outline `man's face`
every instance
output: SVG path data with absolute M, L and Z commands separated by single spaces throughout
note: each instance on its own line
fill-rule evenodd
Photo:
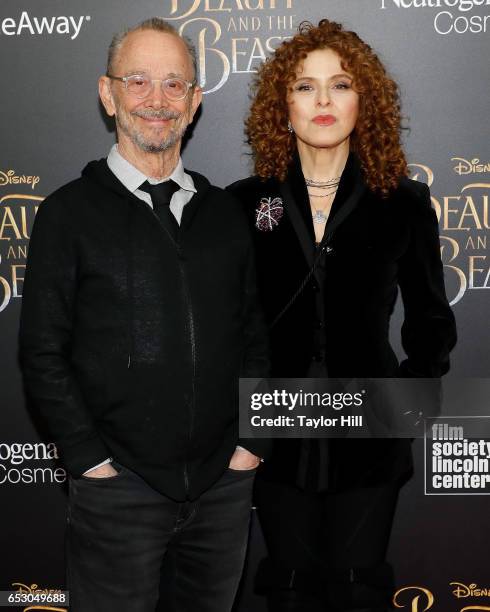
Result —
M 153 83 L 152 91 L 142 100 L 126 90 L 124 83 L 101 76 L 99 84 L 101 99 L 109 115 L 115 115 L 119 145 L 149 153 L 156 153 L 180 146 L 183 135 L 188 125 L 192 120 L 201 100 L 202 92 L 198 87 L 191 88 L 184 99 L 176 101 L 168 99 L 162 89 L 160 81 Z M 193 81 L 194 77 L 191 60 L 184 43 L 176 35 L 150 30 L 142 30 L 128 34 L 116 56 L 113 68 L 113 75 L 122 77 L 138 74 L 146 74 L 152 79 L 163 79 L 171 77 L 179 77 L 187 81 Z

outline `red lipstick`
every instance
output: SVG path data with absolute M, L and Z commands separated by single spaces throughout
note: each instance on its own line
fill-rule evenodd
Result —
M 336 121 L 336 118 L 332 115 L 319 115 L 313 118 L 313 122 L 317 124 L 318 125 L 325 126 L 329 126 L 333 125 Z

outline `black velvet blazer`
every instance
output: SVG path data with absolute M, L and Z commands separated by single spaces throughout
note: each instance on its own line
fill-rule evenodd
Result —
M 455 320 L 445 294 L 436 214 L 431 206 L 428 186 L 404 177 L 389 198 L 382 198 L 368 190 L 363 179 L 358 159 L 351 154 L 345 167 L 326 228 L 324 240 L 328 245 L 323 267 L 315 272 L 300 295 L 271 330 L 272 375 L 279 377 L 305 377 L 315 354 L 316 293 L 324 286 L 324 318 L 326 342 L 326 364 L 329 375 L 336 377 L 439 377 L 449 369 L 449 353 L 456 341 Z M 315 258 L 314 231 L 307 190 L 297 155 L 284 182 L 253 177 L 235 183 L 228 188 L 243 202 L 252 227 L 256 249 L 259 289 L 267 319 L 270 325 L 297 290 L 310 268 Z M 365 461 L 367 449 L 373 460 L 360 467 L 360 455 L 351 462 L 352 453 L 340 452 L 340 468 L 336 477 L 366 484 L 383 481 L 408 469 L 407 440 L 399 443 L 391 441 L 354 443 Z M 404 320 L 401 332 L 406 359 L 399 363 L 389 341 L 389 324 L 399 289 L 404 304 Z M 265 203 L 273 204 L 273 219 L 267 224 L 258 212 Z M 288 458 L 280 457 L 281 472 L 289 461 L 292 471 L 295 459 L 289 444 Z

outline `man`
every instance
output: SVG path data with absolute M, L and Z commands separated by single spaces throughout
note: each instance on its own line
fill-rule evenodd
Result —
M 68 547 L 68 577 L 72 612 L 150 612 L 157 604 L 162 563 L 167 568 L 165 597 L 177 611 L 225 612 L 231 608 L 244 561 L 254 471 L 259 462 L 260 447 L 242 442 L 249 450 L 237 445 L 237 382 L 239 376 L 263 376 L 267 367 L 264 327 L 256 299 L 251 244 L 241 209 L 227 192 L 212 186 L 202 175 L 184 170 L 180 156 L 182 138 L 201 101 L 202 92 L 196 84 L 195 54 L 190 44 L 164 21 L 155 17 L 115 37 L 109 50 L 107 74 L 99 79 L 100 98 L 108 114 L 115 117 L 118 141 L 106 159 L 88 164 L 81 177 L 58 190 L 41 205 L 32 234 L 21 321 L 21 354 L 27 391 L 57 443 L 70 476 Z

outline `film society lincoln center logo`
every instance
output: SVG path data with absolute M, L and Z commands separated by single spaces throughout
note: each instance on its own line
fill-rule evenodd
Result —
M 30 233 L 39 204 L 44 198 L 35 193 L 40 180 L 40 176 L 17 173 L 15 169 L 0 170 L 0 313 L 5 310 L 18 299 L 22 297 L 22 292 Z
M 425 495 L 490 495 L 490 416 L 475 416 L 453 417 L 448 416 L 431 419 L 427 419 L 424 444 L 425 448 Z

